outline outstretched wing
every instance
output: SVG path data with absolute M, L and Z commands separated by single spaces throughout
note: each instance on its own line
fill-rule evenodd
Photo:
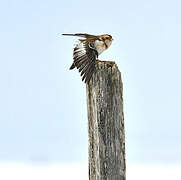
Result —
M 95 69 L 96 59 L 98 57 L 98 53 L 97 52 L 94 48 L 94 44 L 86 41 L 81 40 L 76 46 L 74 49 L 73 53 L 73 57 L 74 61 L 73 63 L 76 68 L 77 66 L 77 68 L 81 74 L 82 77 L 82 81 L 85 81 L 85 83 L 89 83 L 90 80 L 93 74 Z

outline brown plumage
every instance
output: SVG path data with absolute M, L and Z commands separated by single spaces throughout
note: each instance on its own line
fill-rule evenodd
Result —
M 111 45 L 113 39 L 111 35 L 106 34 L 98 36 L 88 34 L 84 33 L 78 33 L 74 34 L 63 34 L 61 35 L 72 36 L 76 36 L 85 38 L 83 39 L 79 39 L 79 44 L 78 42 L 73 50 L 73 60 L 74 60 L 70 68 L 70 70 L 74 69 L 76 67 L 79 71 L 81 73 L 82 79 L 85 83 L 89 83 L 93 74 L 95 70 L 96 59 L 97 59 L 99 55 Z

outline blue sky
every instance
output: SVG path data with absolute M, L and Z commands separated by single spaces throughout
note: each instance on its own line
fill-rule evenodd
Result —
M 0 161 L 29 162 L 87 162 L 87 119 L 85 86 L 81 81 L 77 71 L 68 71 L 72 61 L 72 48 L 77 38 L 64 37 L 59 34 L 68 33 L 85 32 L 95 34 L 109 33 L 113 36 L 114 41 L 110 49 L 102 54 L 99 59 L 116 61 L 122 75 L 124 86 L 124 106 L 125 116 L 127 161 L 133 163 L 159 163 L 176 164 L 181 162 L 181 134 L 180 130 L 181 124 L 180 106 L 181 98 L 180 69 L 181 61 L 181 22 L 180 1 L 165 1 L 159 0 L 145 1 L 141 0 L 135 1 L 98 1 L 93 0 L 88 2 L 83 0 L 71 1 L 60 1 L 56 0 L 48 1 L 35 1 L 9 0 L 0 2 L 0 19 L 1 23 L 0 34 L 0 85 Z

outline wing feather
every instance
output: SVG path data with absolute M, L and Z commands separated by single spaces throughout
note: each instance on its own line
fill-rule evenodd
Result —
M 94 49 L 92 43 L 90 46 L 89 42 L 81 40 L 76 46 L 74 49 L 73 54 L 74 64 L 75 66 L 79 71 L 81 73 L 82 79 L 85 83 L 89 83 L 90 80 L 94 72 L 96 63 L 96 59 L 98 55 L 97 51 Z
M 95 62 L 92 58 L 91 64 L 90 62 L 89 66 L 84 73 L 84 75 L 83 79 L 85 79 L 85 82 L 89 82 L 95 70 L 96 60 Z

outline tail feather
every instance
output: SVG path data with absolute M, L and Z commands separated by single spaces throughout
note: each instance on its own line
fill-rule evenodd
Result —
M 70 36 L 75 36 L 75 34 L 63 34 L 61 35 Z
M 86 38 L 97 38 L 97 36 L 89 34 L 83 33 L 78 33 L 72 34 L 64 33 L 61 35 L 70 36 L 76 36 Z

